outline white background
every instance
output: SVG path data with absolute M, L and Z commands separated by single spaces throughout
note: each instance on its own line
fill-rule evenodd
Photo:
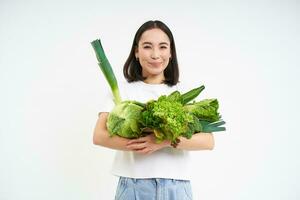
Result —
M 94 39 L 101 38 L 103 46 L 119 80 L 123 82 L 122 67 L 128 55 L 134 35 L 139 26 L 147 20 L 158 19 L 166 23 L 172 30 L 175 38 L 182 80 L 195 84 L 204 84 L 206 88 L 200 98 L 211 97 L 219 98 L 221 112 L 228 131 L 215 134 L 216 145 L 214 151 L 204 151 L 192 152 L 193 172 L 194 176 L 192 181 L 195 200 L 293 200 L 300 199 L 299 173 L 300 165 L 299 153 L 300 149 L 299 117 L 300 87 L 299 75 L 300 15 L 300 2 L 295 0 L 279 1 L 186 1 L 109 1 L 71 1 L 64 0 L 34 1 L 0 0 L 0 133 L 0 200 L 52 200 L 113 199 L 117 179 L 109 173 L 115 151 L 92 145 L 92 135 L 103 92 L 109 89 L 97 64 L 96 58 L 90 43 Z

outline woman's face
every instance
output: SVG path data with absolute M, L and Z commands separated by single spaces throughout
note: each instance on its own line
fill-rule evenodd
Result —
M 169 61 L 171 57 L 170 42 L 169 38 L 166 33 L 164 33 L 161 29 L 155 28 L 146 31 L 143 33 L 138 43 L 138 46 L 136 50 L 135 55 L 138 59 L 142 68 L 142 73 L 144 77 L 147 77 L 147 79 L 154 79 L 152 78 L 164 80 L 164 71 L 168 65 Z

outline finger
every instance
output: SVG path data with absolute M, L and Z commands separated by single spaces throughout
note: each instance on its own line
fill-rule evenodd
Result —
M 140 153 L 146 150 L 146 148 L 135 148 L 137 149 L 132 149 L 132 151 Z
M 145 148 L 141 149 L 135 150 L 136 153 L 143 154 L 148 154 L 152 153 L 152 149 L 148 148 Z
M 141 143 L 146 141 L 146 138 L 144 137 L 143 137 L 136 139 L 132 139 L 127 142 L 127 145 L 135 143 Z
M 146 147 L 145 143 L 136 143 L 132 144 L 126 145 L 127 148 L 132 150 L 137 149 L 142 149 Z
M 141 143 L 135 139 L 133 140 L 128 141 L 126 145 L 136 144 L 137 143 Z

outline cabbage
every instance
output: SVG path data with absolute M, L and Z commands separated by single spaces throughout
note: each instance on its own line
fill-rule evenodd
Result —
M 141 113 L 143 109 L 143 106 L 142 106 L 137 103 L 133 101 L 123 101 L 115 106 L 111 112 L 109 114 L 108 119 L 106 124 L 109 132 L 111 136 L 114 135 L 118 135 L 122 137 L 129 138 L 136 138 L 140 137 L 141 133 L 141 128 L 142 124 L 140 123 Z

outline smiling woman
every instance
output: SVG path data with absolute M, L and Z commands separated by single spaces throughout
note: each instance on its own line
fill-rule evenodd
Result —
M 187 200 L 192 198 L 189 169 L 188 165 L 189 161 L 188 150 L 211 150 L 214 146 L 214 139 L 212 133 L 196 133 L 189 139 L 180 136 L 180 142 L 176 145 L 172 145 L 170 140 L 165 140 L 159 143 L 156 142 L 155 133 L 151 132 L 144 137 L 140 137 L 136 139 L 123 138 L 118 136 L 110 137 L 109 135 L 108 113 L 113 109 L 107 104 L 103 104 L 100 113 L 94 132 L 94 144 L 99 145 L 118 150 L 115 159 L 113 166 L 112 173 L 119 177 L 119 183 L 116 194 L 116 200 L 151 199 Z M 121 86 L 120 94 L 122 99 L 128 100 L 133 99 L 140 102 L 144 102 L 151 99 L 157 99 L 159 96 L 169 94 L 177 90 L 182 92 L 183 88 L 179 83 L 179 73 L 174 40 L 171 32 L 167 26 L 160 21 L 148 21 L 139 28 L 135 36 L 129 56 L 124 66 L 124 76 L 129 82 Z M 174 102 L 171 102 L 173 108 L 175 106 Z M 108 99 L 110 103 L 113 100 Z M 171 113 L 170 109 L 167 113 Z

